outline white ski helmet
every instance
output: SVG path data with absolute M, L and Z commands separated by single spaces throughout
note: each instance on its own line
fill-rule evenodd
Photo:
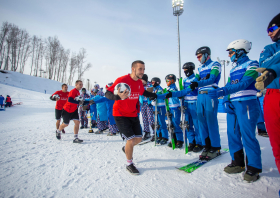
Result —
M 240 39 L 236 40 L 230 43 L 228 46 L 226 51 L 230 51 L 228 50 L 233 49 L 237 50 L 240 49 L 244 49 L 246 53 L 250 53 L 249 52 L 251 49 L 252 43 L 247 40 L 243 39 Z

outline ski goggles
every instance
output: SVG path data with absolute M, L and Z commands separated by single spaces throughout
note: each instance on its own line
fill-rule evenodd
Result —
M 229 53 L 229 55 L 231 55 L 236 51 L 231 50 L 227 53 Z
M 279 28 L 277 25 L 275 25 L 267 29 L 267 33 L 272 32 L 273 32 Z
M 201 55 L 199 55 L 198 54 L 197 59 L 200 59 L 202 57 L 202 53 Z

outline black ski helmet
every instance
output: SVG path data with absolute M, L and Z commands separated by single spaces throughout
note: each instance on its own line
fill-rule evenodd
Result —
M 209 47 L 205 46 L 198 48 L 195 54 L 197 56 L 199 54 L 203 54 L 208 53 L 206 54 L 211 55 L 211 51 Z
M 156 86 L 157 85 L 160 85 L 161 83 L 161 82 L 160 78 L 156 77 L 154 77 L 150 80 L 152 81 L 150 82 L 155 81 Z
M 182 69 L 190 69 L 195 70 L 195 64 L 192 62 L 187 62 L 183 65 Z
M 85 91 L 86 93 L 86 88 L 82 88 L 82 92 Z
M 176 76 L 173 74 L 168 74 L 165 78 L 166 81 L 167 79 L 170 80 L 174 80 L 175 83 L 176 81 Z
M 143 74 L 142 79 L 143 80 L 147 82 L 148 82 L 148 78 L 147 74 Z

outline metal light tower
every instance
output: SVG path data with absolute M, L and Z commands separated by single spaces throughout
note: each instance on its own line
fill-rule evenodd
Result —
M 184 0 L 172 0 L 173 14 L 175 16 L 177 16 L 177 20 L 178 34 L 178 45 L 179 61 L 179 78 L 181 78 L 181 67 L 180 50 L 180 41 L 179 24 L 179 17 L 183 12 L 184 11 L 183 8 Z

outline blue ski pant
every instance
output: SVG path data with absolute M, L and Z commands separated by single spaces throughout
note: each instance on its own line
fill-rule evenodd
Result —
M 202 141 L 201 141 L 199 129 L 197 115 L 196 108 L 197 110 L 197 103 L 196 101 L 191 103 L 185 102 L 184 103 L 185 108 L 186 106 L 185 115 L 185 121 L 187 121 L 189 125 L 189 130 L 185 129 L 186 136 L 188 139 L 189 143 L 195 144 L 202 145 Z
M 259 98 L 257 98 L 257 101 L 259 105 L 260 109 L 260 116 L 259 116 L 257 124 L 257 128 L 263 130 L 261 131 L 266 131 L 266 128 L 264 123 L 265 121 L 264 120 L 264 116 L 263 112 L 261 108 L 261 104 L 260 103 Z
M 180 122 L 181 114 L 180 107 L 175 107 L 177 108 L 170 108 L 170 113 L 172 114 L 171 119 L 172 124 L 174 128 L 174 130 L 176 137 L 177 141 L 181 141 L 183 142 L 184 140 L 182 131 L 180 127 Z
M 167 126 L 165 121 L 165 117 L 166 111 L 165 106 L 160 106 L 162 107 L 158 107 L 158 117 L 157 117 L 159 125 L 160 125 L 160 127 L 157 131 L 157 134 L 158 138 L 160 133 L 161 133 L 163 138 L 169 139 L 168 138 L 168 133 Z
M 245 148 L 247 165 L 247 169 L 250 169 L 256 172 L 261 172 L 262 170 L 261 155 L 260 146 L 255 133 L 257 123 L 260 113 L 260 109 L 257 100 L 253 99 L 254 100 L 238 101 L 233 101 L 232 103 L 235 109 L 234 110 L 235 114 L 227 114 L 227 128 L 228 142 L 230 153 L 232 160 L 235 164 L 240 166 L 244 165 L 244 160 L 243 147 Z
M 197 103 L 197 113 L 199 129 L 202 142 L 202 145 L 207 148 L 214 147 L 212 148 L 220 149 L 221 147 L 219 129 L 217 116 L 218 108 L 218 103 L 219 103 L 218 99 L 212 99 L 207 95 L 209 94 L 198 94 Z

